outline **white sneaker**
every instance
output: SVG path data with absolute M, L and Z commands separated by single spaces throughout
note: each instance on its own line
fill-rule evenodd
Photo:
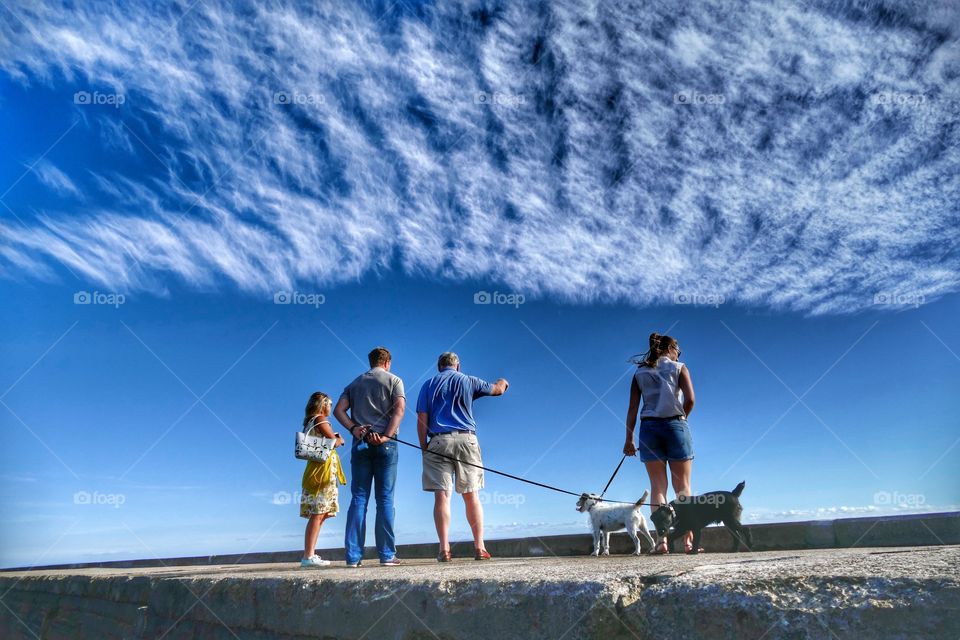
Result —
M 305 558 L 301 560 L 300 565 L 301 568 L 318 568 L 328 566 L 331 564 L 330 561 L 321 559 L 318 555 L 314 555 L 309 558 Z

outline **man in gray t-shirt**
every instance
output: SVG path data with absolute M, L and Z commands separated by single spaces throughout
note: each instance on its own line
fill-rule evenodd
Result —
M 352 381 L 344 390 L 340 399 L 350 410 L 350 416 L 355 423 L 369 426 L 371 431 L 382 435 L 387 431 L 396 401 L 405 397 L 403 381 L 388 370 L 391 362 L 387 361 L 386 366 L 375 366 Z M 389 435 L 396 435 L 396 430 L 392 430 Z
M 371 369 L 357 377 L 345 388 L 334 409 L 334 416 L 353 436 L 350 459 L 351 473 L 351 498 L 345 529 L 345 549 L 347 566 L 360 566 L 365 542 L 366 514 L 372 485 L 374 490 L 377 507 L 375 535 L 377 549 L 381 565 L 390 566 L 398 565 L 394 532 L 394 491 L 398 458 L 397 442 L 391 438 L 396 435 L 405 410 L 405 394 L 402 380 L 390 372 L 392 357 L 385 347 L 377 347 L 367 355 Z

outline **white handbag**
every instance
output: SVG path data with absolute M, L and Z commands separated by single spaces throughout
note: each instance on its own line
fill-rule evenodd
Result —
M 322 462 L 326 460 L 335 447 L 336 439 L 319 436 L 310 435 L 310 433 L 318 423 L 315 418 L 305 430 L 296 432 L 295 451 L 295 457 L 298 459 Z

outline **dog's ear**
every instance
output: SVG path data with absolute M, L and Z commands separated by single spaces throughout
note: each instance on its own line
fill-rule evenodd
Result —
M 734 489 L 731 493 L 735 496 L 739 498 L 743 491 L 745 487 L 745 481 L 741 481 Z
M 642 506 L 646 500 L 649 494 L 649 491 L 645 490 L 641 497 L 640 498 L 635 504 L 635 506 Z

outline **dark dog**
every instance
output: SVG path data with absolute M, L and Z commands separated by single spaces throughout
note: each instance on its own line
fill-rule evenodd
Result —
M 740 482 L 732 492 L 720 491 L 709 492 L 698 496 L 681 497 L 660 508 L 650 516 L 659 537 L 667 535 L 668 548 L 672 549 L 674 541 L 689 531 L 693 531 L 693 543 L 691 553 L 699 553 L 702 528 L 710 524 L 723 523 L 735 538 L 732 551 L 736 552 L 741 541 L 749 550 L 752 545 L 751 532 L 740 524 L 742 509 L 739 498 L 745 486 L 745 482 Z

